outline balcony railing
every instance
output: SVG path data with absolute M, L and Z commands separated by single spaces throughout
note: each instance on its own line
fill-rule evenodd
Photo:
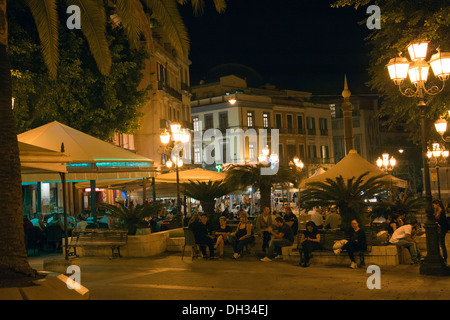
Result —
M 167 83 L 160 81 L 158 81 L 158 90 L 160 90 L 164 91 L 173 97 L 181 101 L 182 99 L 182 94 L 175 89 L 170 87 Z

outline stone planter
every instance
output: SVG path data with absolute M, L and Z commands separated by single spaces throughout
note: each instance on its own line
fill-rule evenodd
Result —
M 174 230 L 169 230 L 155 233 L 149 233 L 141 235 L 128 236 L 128 240 L 126 245 L 120 248 L 121 257 L 146 257 L 155 256 L 166 251 L 170 232 Z M 111 257 L 111 248 L 98 246 L 99 247 L 89 247 L 77 248 L 77 252 L 80 256 L 91 257 Z

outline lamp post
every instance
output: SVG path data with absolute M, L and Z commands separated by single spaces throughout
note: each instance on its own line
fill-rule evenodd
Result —
M 171 140 L 174 142 L 174 146 L 179 143 L 184 143 L 188 142 L 190 138 L 190 132 L 186 129 L 182 129 L 180 124 L 176 123 L 171 123 L 170 128 L 170 132 L 166 129 L 160 136 L 161 143 L 166 147 L 167 147 Z M 181 203 L 179 185 L 179 169 L 184 165 L 183 161 L 180 157 L 178 152 L 175 156 L 171 157 L 172 159 L 169 158 L 166 162 L 166 167 L 170 169 L 175 162 L 176 175 L 177 195 L 177 205 L 178 213 L 181 213 Z
M 396 160 L 393 156 L 389 159 L 389 153 L 383 153 L 381 159 L 379 156 L 376 162 L 377 165 L 379 169 L 383 170 L 384 172 L 389 173 L 393 171 L 395 166 L 396 166 Z M 391 198 L 392 199 L 393 199 L 392 186 L 392 176 L 390 180 L 389 194 Z
M 258 161 L 261 165 L 266 166 L 273 166 L 278 164 L 279 162 L 279 158 L 278 154 L 274 153 L 270 153 L 270 148 L 267 146 L 261 150 L 261 154 L 258 157 Z M 272 206 L 272 199 L 270 199 L 270 203 Z
M 428 159 L 434 158 L 435 162 L 435 166 L 437 175 L 438 196 L 439 200 L 441 200 L 440 179 L 439 165 L 439 161 L 442 159 L 447 159 L 449 155 L 449 151 L 444 149 L 445 148 L 441 147 L 439 143 L 433 143 L 432 145 L 432 149 L 427 151 L 427 155 Z
M 442 91 L 450 75 L 450 53 L 437 51 L 431 58 L 429 62 L 425 60 L 427 56 L 428 46 L 428 41 L 418 42 L 408 45 L 408 49 L 411 61 L 404 57 L 399 57 L 391 59 L 387 66 L 391 80 L 398 86 L 401 94 L 407 97 L 414 97 L 418 99 L 418 107 L 420 111 L 421 129 L 422 158 L 424 174 L 424 184 L 426 203 L 426 213 L 427 219 L 425 225 L 426 233 L 427 255 L 420 267 L 420 273 L 427 275 L 450 275 L 450 270 L 446 265 L 440 254 L 438 239 L 438 231 L 437 224 L 434 217 L 434 211 L 432 205 L 432 201 L 428 160 L 426 155 L 427 151 L 427 135 L 425 114 L 426 108 L 425 95 L 436 95 Z M 442 83 L 442 87 L 434 86 L 427 88 L 426 85 L 430 65 L 434 74 Z M 413 89 L 409 87 L 402 90 L 402 85 L 409 74 L 410 82 L 414 85 Z

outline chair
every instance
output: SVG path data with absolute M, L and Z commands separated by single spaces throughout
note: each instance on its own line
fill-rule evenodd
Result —
M 187 227 L 184 227 L 183 229 L 185 238 L 185 242 L 183 247 L 182 260 L 183 260 L 184 255 L 186 246 L 191 246 L 192 248 L 192 260 L 197 257 L 197 250 L 198 250 L 197 246 L 198 246 L 195 240 L 195 237 L 193 231 Z

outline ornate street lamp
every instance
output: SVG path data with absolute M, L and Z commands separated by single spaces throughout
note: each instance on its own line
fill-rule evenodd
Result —
M 171 123 L 170 128 L 170 132 L 166 129 L 160 136 L 160 140 L 162 144 L 166 147 L 172 139 L 175 145 L 179 143 L 185 143 L 189 141 L 190 137 L 189 129 L 182 129 L 180 123 Z M 182 211 L 180 206 L 181 202 L 179 186 L 179 169 L 184 165 L 183 160 L 179 156 L 179 154 L 166 161 L 166 167 L 170 169 L 175 163 L 176 174 L 177 192 L 177 208 L 179 213 Z
M 425 96 L 438 94 L 444 89 L 445 81 L 450 77 L 450 54 L 448 53 L 439 51 L 431 57 L 430 62 L 425 61 L 427 55 L 428 47 L 428 42 L 425 41 L 417 43 L 413 43 L 408 46 L 411 62 L 403 57 L 398 57 L 390 60 L 387 66 L 391 80 L 399 87 L 401 94 L 407 97 L 417 97 L 421 121 L 421 131 L 422 157 L 424 173 L 424 181 L 426 204 L 426 213 L 427 219 L 425 224 L 427 249 L 427 255 L 420 267 L 420 273 L 428 275 L 450 275 L 450 270 L 446 265 L 440 254 L 438 238 L 438 227 L 434 217 L 434 211 L 432 205 L 432 201 L 429 169 L 427 155 L 427 136 L 425 114 L 426 109 Z M 441 89 L 437 86 L 426 87 L 426 83 L 430 65 L 434 74 L 442 83 Z M 409 75 L 410 82 L 415 86 L 402 89 L 402 85 Z
M 438 196 L 439 200 L 441 200 L 440 179 L 439 166 L 439 162 L 441 159 L 445 159 L 445 161 L 446 161 L 449 155 L 449 151 L 444 149 L 445 148 L 441 147 L 439 143 L 434 143 L 433 142 L 432 147 L 431 151 L 430 148 L 427 153 L 427 157 L 431 160 L 433 158 L 434 158 L 437 177 L 438 192 Z
M 386 172 L 391 172 L 394 168 L 396 165 L 396 159 L 392 156 L 390 159 L 388 153 L 383 153 L 381 159 L 379 156 L 376 162 L 377 166 L 382 170 Z

